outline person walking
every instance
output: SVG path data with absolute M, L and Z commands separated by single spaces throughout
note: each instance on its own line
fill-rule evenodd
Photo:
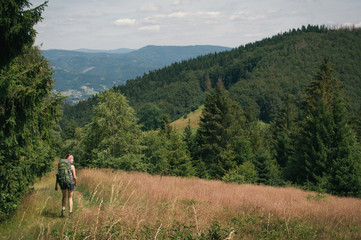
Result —
M 65 217 L 66 205 L 66 198 L 68 192 L 69 217 L 70 218 L 72 218 L 73 202 L 72 198 L 74 189 L 77 184 L 77 180 L 75 168 L 74 163 L 74 158 L 71 154 L 67 154 L 64 159 L 59 160 L 58 167 L 58 171 L 56 176 L 55 191 L 59 190 L 58 189 L 58 185 L 60 186 L 62 193 L 62 206 L 61 217 Z

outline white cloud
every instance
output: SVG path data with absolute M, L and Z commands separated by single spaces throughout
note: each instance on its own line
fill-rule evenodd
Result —
M 205 12 L 201 11 L 197 12 L 188 12 L 176 11 L 178 12 L 174 12 L 167 14 L 158 14 L 151 17 L 146 18 L 145 20 L 150 22 L 153 21 L 155 20 L 153 19 L 167 18 L 172 19 L 187 19 L 192 20 L 196 19 L 209 18 L 213 18 L 217 17 L 222 13 L 218 12 Z
M 147 4 L 140 7 L 140 9 L 141 12 L 152 12 L 157 11 L 159 10 L 158 6 L 157 6 L 154 4 Z
M 327 24 L 339 26 L 345 23 L 353 23 L 355 27 L 361 27 L 361 20 L 360 16 L 361 6 L 361 0 L 336 1 L 318 0 L 228 0 L 221 1 L 211 0 L 165 0 L 149 1 L 145 0 L 129 1 L 110 0 L 106 1 L 96 0 L 78 0 L 69 5 L 69 1 L 49 1 L 49 5 L 43 13 L 44 20 L 36 25 L 36 29 L 39 33 L 36 39 L 36 44 L 43 44 L 43 49 L 58 48 L 64 49 L 89 48 L 101 49 L 105 47 L 111 49 L 122 47 L 135 48 L 150 44 L 160 45 L 165 44 L 213 44 L 227 46 L 236 46 L 258 40 L 262 37 L 271 36 L 279 32 L 309 24 Z M 44 0 L 30 0 L 36 6 L 41 4 Z M 114 26 L 119 27 L 114 32 Z M 149 34 L 160 32 L 163 34 Z M 149 37 L 144 38 L 147 33 Z
M 360 28 L 361 26 L 361 22 L 359 23 L 353 24 L 355 23 L 353 23 L 348 22 L 343 24 L 340 26 L 345 27 L 353 27 Z
M 257 37 L 261 37 L 264 35 L 261 33 L 248 33 L 243 35 L 246 37 L 251 38 Z
M 271 10 L 263 11 L 258 11 L 260 12 L 246 10 L 242 10 L 237 13 L 232 15 L 230 18 L 232 20 L 246 20 L 253 21 L 262 20 L 268 18 L 279 11 L 278 9 L 269 9 Z
M 115 25 L 123 26 L 126 25 L 133 25 L 137 22 L 136 21 L 135 19 L 119 19 L 113 22 Z
M 145 31 L 156 31 L 154 32 L 160 31 L 160 26 L 158 25 L 148 25 L 150 26 L 145 26 L 138 28 L 138 30 Z
M 181 4 L 181 0 L 175 0 L 173 1 L 173 5 L 177 6 L 175 5 L 180 5 Z
M 194 15 L 194 16 L 199 17 L 205 17 L 214 18 L 219 16 L 220 14 L 220 12 L 196 12 Z
M 167 15 L 163 15 L 164 17 L 169 18 L 185 18 L 189 16 L 189 13 L 183 12 L 175 12 L 171 13 Z

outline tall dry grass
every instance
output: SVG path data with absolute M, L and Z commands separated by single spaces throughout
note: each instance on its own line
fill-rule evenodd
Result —
M 74 208 L 73 219 L 59 218 L 61 206 L 61 193 L 54 191 L 54 173 L 36 183 L 34 193 L 27 195 L 17 213 L 8 221 L 0 225 L 0 238 L 9 239 L 361 239 L 361 199 L 341 198 L 328 195 L 322 195 L 293 188 L 280 188 L 264 186 L 227 184 L 219 181 L 213 181 L 164 176 L 153 176 L 143 173 L 129 173 L 120 171 L 85 169 L 78 172 L 79 183 L 74 194 Z
M 82 170 L 78 177 L 86 184 L 89 199 L 101 204 L 101 214 L 97 214 L 101 222 L 113 219 L 117 222 L 126 222 L 127 226 L 132 226 L 135 230 L 142 226 L 150 226 L 154 229 L 158 227 L 167 229 L 175 224 L 181 224 L 186 225 L 190 223 L 195 225 L 194 230 L 201 232 L 207 229 L 210 223 L 215 220 L 221 224 L 232 229 L 231 222 L 238 218 L 242 219 L 246 216 L 258 216 L 258 220 L 269 225 L 271 221 L 277 221 L 281 220 L 284 225 L 285 231 L 293 231 L 288 224 L 297 222 L 309 226 L 315 226 L 323 231 L 318 235 L 319 237 L 340 234 L 340 237 L 346 236 L 345 230 L 361 224 L 361 200 L 352 198 L 341 198 L 328 195 L 322 198 L 317 198 L 317 194 L 292 188 L 280 188 L 264 186 L 227 184 L 219 181 L 213 181 L 172 177 L 166 176 L 152 176 L 142 173 L 128 173 L 119 171 L 115 172 L 108 170 Z M 89 214 L 93 215 L 98 212 L 94 211 Z

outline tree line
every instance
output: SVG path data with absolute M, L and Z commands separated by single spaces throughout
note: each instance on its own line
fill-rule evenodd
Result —
M 322 60 L 324 56 L 328 56 L 332 62 L 338 78 L 343 80 L 345 88 L 345 94 L 353 100 L 348 102 L 347 110 L 355 118 L 359 117 L 361 97 L 361 69 L 357 67 L 361 61 L 361 47 L 359 43 L 361 32 L 360 28 L 333 29 L 322 26 L 313 26 L 309 25 L 298 29 L 293 29 L 287 32 L 227 51 L 198 57 L 190 60 L 174 63 L 169 66 L 149 72 L 140 77 L 128 80 L 125 84 L 113 88 L 124 95 L 136 112 L 143 130 L 156 129 L 160 127 L 159 115 L 165 114 L 169 115 L 172 121 L 181 117 L 198 108 L 205 100 L 208 90 L 215 87 L 219 79 L 221 79 L 231 98 L 239 103 L 242 108 L 252 107 L 257 118 L 269 124 L 281 110 L 283 103 L 287 99 L 297 106 L 303 96 L 304 90 L 308 85 L 317 66 Z M 91 115 L 89 111 L 97 103 L 96 96 L 73 106 L 67 105 L 64 109 L 64 114 L 70 117 L 62 120 L 61 125 L 65 126 L 68 119 L 75 119 L 79 126 L 83 126 L 90 122 Z M 149 107 L 155 111 L 148 111 Z
M 360 147 L 355 134 L 349 123 L 349 115 L 346 109 L 346 103 L 343 93 L 343 84 L 337 77 L 328 59 L 324 59 L 319 69 L 304 92 L 304 97 L 299 108 L 289 100 L 285 101 L 281 111 L 270 124 L 261 123 L 252 108 L 244 109 L 235 101 L 231 99 L 220 79 L 215 88 L 210 89 L 204 102 L 204 106 L 200 120 L 199 128 L 194 132 L 189 125 L 180 133 L 171 129 L 169 116 L 163 115 L 160 128 L 156 131 L 142 131 L 135 112 L 123 94 L 110 90 L 98 96 L 99 102 L 94 109 L 94 114 L 90 123 L 83 128 L 75 128 L 74 136 L 65 142 L 66 152 L 73 152 L 79 159 L 79 164 L 85 167 L 111 168 L 132 171 L 142 171 L 154 174 L 218 179 L 228 182 L 262 184 L 281 186 L 292 184 L 305 189 L 345 196 L 361 197 Z M 65 136 L 71 136 L 70 132 L 65 132 Z

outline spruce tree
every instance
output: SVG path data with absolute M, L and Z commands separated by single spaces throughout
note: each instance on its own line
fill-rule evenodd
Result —
M 41 15 L 47 3 L 46 2 L 34 8 L 31 8 L 31 3 L 26 0 L 8 0 L 6 1 L 1 1 L 0 8 L 0 44 L 1 48 L 0 61 L 0 69 L 4 66 L 8 64 L 13 58 L 21 54 L 25 47 L 32 46 L 36 33 L 35 29 L 33 28 L 35 24 L 42 20 Z
M 331 193 L 341 195 L 358 195 L 360 190 L 360 163 L 354 136 L 347 123 L 347 116 L 344 99 L 342 93 L 343 86 L 341 81 L 337 78 L 327 59 L 325 59 L 320 67 L 320 71 L 315 77 L 309 88 L 306 91 L 307 96 L 303 103 L 303 115 L 297 140 L 295 147 L 296 156 L 293 167 L 297 183 L 306 184 L 311 188 L 315 190 L 324 190 Z
M 272 156 L 277 162 L 283 174 L 284 178 L 292 179 L 292 176 L 290 176 L 290 171 L 287 167 L 289 163 L 294 155 L 295 140 L 296 128 L 296 108 L 290 100 L 288 96 L 280 113 L 276 116 L 275 120 L 271 123 L 272 143 Z
M 185 143 L 187 147 L 187 148 L 190 153 L 192 157 L 195 157 L 196 151 L 195 139 L 195 135 L 193 134 L 192 129 L 190 124 L 190 120 L 189 119 L 186 127 L 183 132 L 182 139 Z
M 237 136 L 241 135 L 242 125 L 245 121 L 240 108 L 234 101 L 229 98 L 226 90 L 221 85 L 217 85 L 213 94 L 208 96 L 205 102 L 200 121 L 200 125 L 197 134 L 198 156 L 207 168 L 210 176 L 219 179 L 232 168 L 237 165 L 237 161 L 234 156 L 230 156 L 229 153 L 235 154 L 233 150 L 234 144 Z M 199 166 L 203 166 L 203 164 L 198 164 Z
M 167 154 L 167 158 L 169 165 L 170 169 L 169 170 L 169 174 L 175 176 L 185 176 L 189 177 L 195 175 L 195 171 L 192 165 L 192 161 L 191 159 L 190 152 L 188 151 L 186 143 L 173 131 L 169 135 L 168 139 Z
M 52 72 L 47 62 L 41 54 L 39 49 L 31 47 L 26 47 L 22 54 L 12 60 L 10 64 L 0 70 L 0 190 L 1 194 L 0 201 L 0 220 L 5 218 L 9 214 L 16 209 L 17 204 L 22 195 L 26 193 L 32 185 L 34 179 L 47 173 L 51 168 L 56 152 L 54 147 L 53 132 L 53 128 L 60 117 L 61 96 L 52 94 L 53 85 Z
M 0 61 L 0 194 L 0 222 L 16 209 L 19 200 L 31 187 L 35 178 L 41 176 L 50 170 L 55 153 L 53 144 L 57 141 L 52 139 L 53 133 L 53 127 L 60 117 L 59 108 L 62 97 L 52 94 L 53 83 L 52 76 L 48 63 L 41 55 L 39 49 L 32 47 L 36 33 L 33 26 L 42 19 L 41 15 L 47 3 L 42 4 L 32 9 L 31 4 L 28 0 L 11 0 L 0 2 L 0 44 L 1 48 Z

